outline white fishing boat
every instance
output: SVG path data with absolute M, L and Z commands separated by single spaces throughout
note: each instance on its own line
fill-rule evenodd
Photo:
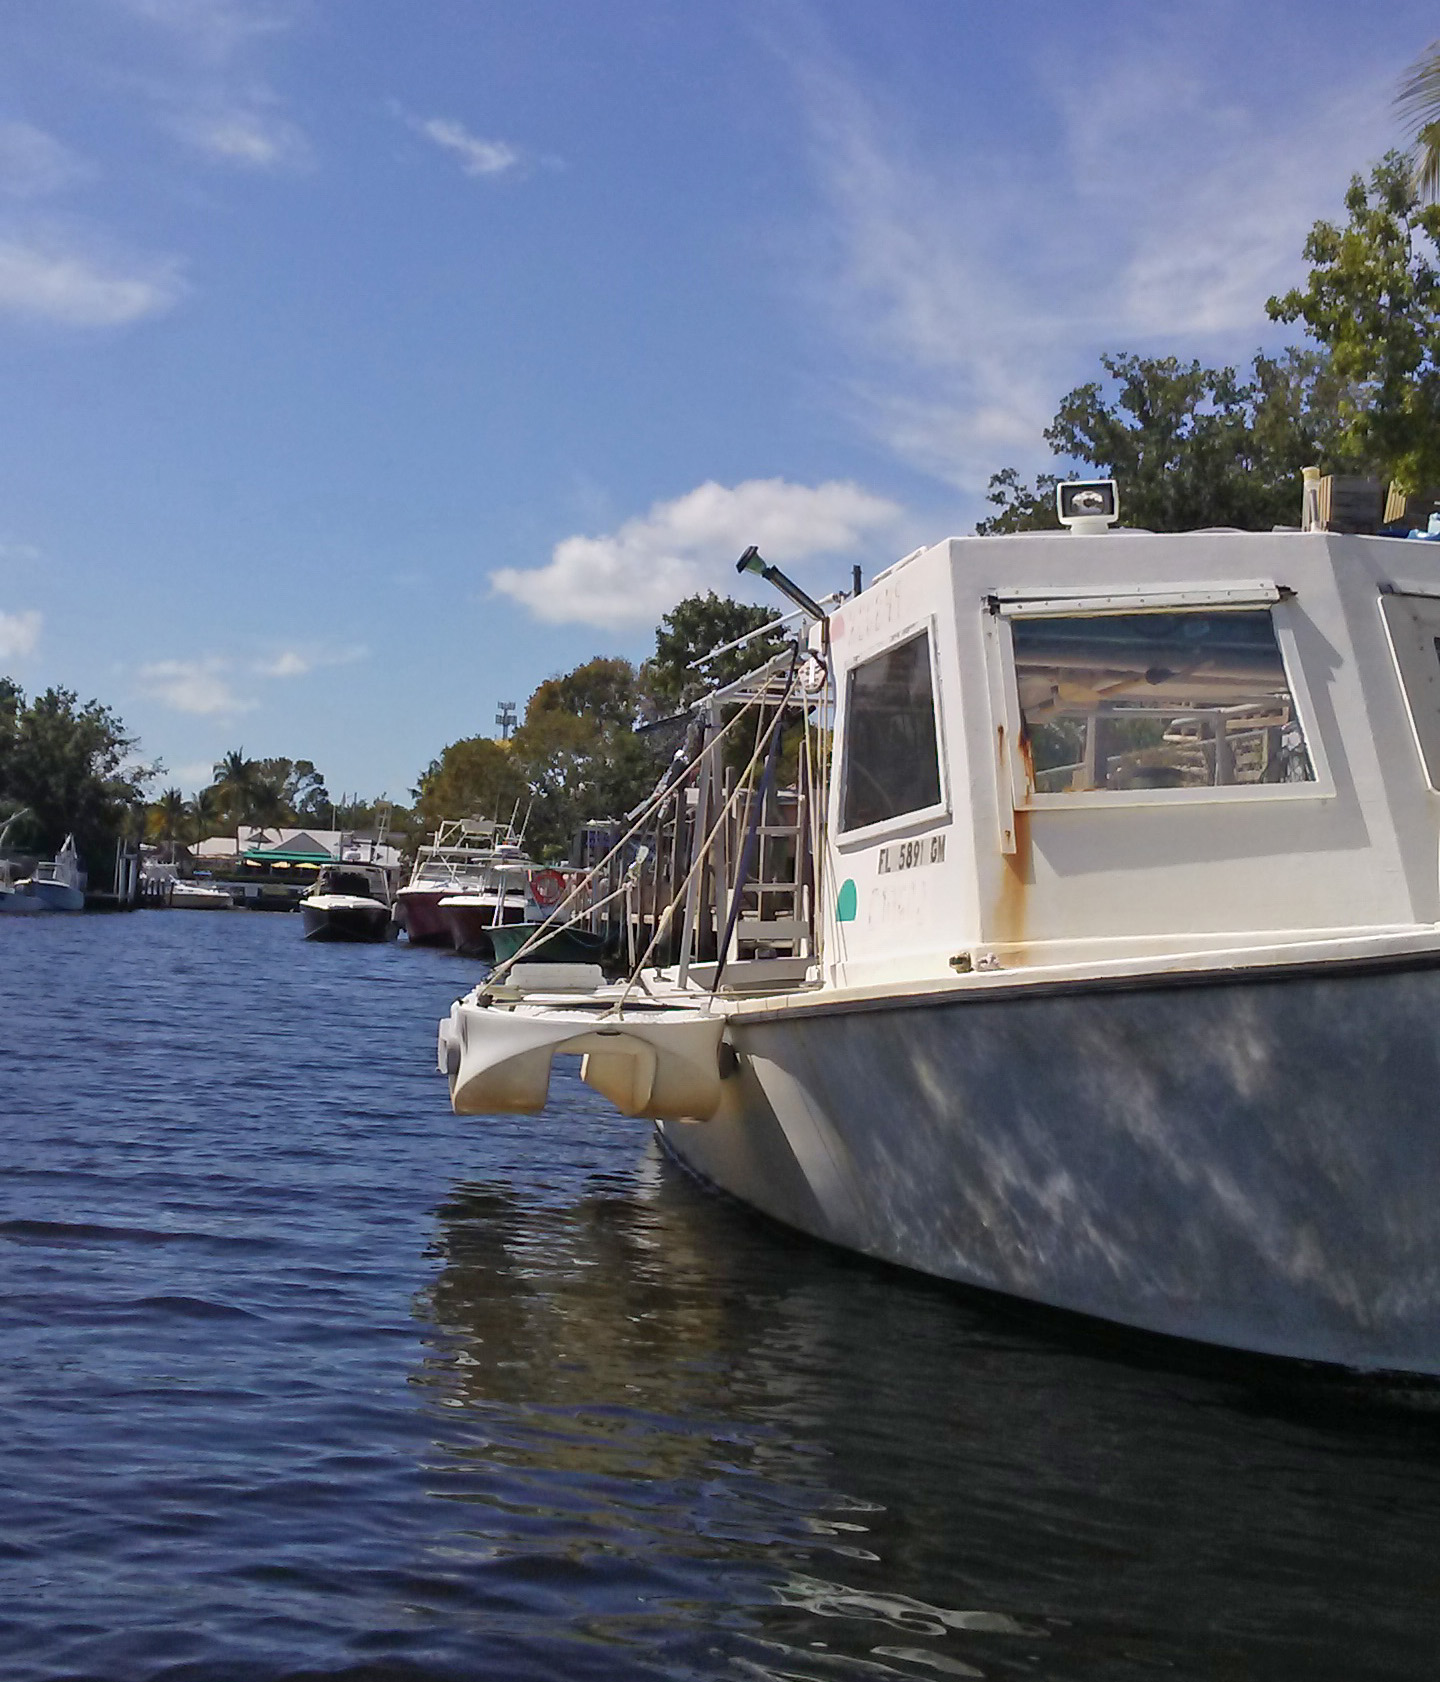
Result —
M 52 912 L 77 912 L 83 910 L 86 880 L 72 836 L 67 835 L 60 850 L 52 861 L 42 861 L 36 865 L 31 877 L 15 884 L 18 891 L 40 901 L 42 909 Z
M 388 871 L 383 865 L 347 860 L 321 868 L 312 892 L 300 902 L 304 939 L 334 942 L 381 942 L 392 938 L 399 932 L 393 914 Z
M 678 962 L 606 988 L 595 970 L 565 984 L 522 963 L 461 999 L 441 1026 L 439 1052 L 457 1112 L 534 1111 L 544 1104 L 553 1055 L 583 1054 L 582 1076 L 627 1114 L 654 1118 L 668 1150 L 699 1175 L 802 1232 L 949 1280 L 1155 1333 L 1371 1371 L 1440 1375 L 1440 544 L 1319 532 L 1154 534 L 1113 529 L 1078 504 L 1096 531 L 949 540 L 909 555 L 809 629 L 807 649 L 704 705 L 705 745 L 684 770 L 697 858 L 655 931 L 679 934 Z M 760 850 L 767 749 L 727 795 L 717 773 L 724 712 L 742 701 L 745 732 L 803 713 L 811 758 L 813 860 L 792 918 L 756 916 L 745 878 Z M 833 778 L 827 778 L 818 735 L 833 722 Z M 713 815 L 733 800 L 745 841 Z M 716 931 L 714 960 L 694 961 L 707 930 Z
M 485 932 L 494 924 L 523 919 L 526 874 L 533 868 L 511 826 L 495 820 L 465 819 L 442 823 L 430 842 L 419 849 L 409 882 L 396 893 L 397 916 L 411 944 L 468 946 L 473 931 Z

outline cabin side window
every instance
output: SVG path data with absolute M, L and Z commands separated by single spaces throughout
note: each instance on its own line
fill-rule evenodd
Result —
M 1414 736 L 1430 787 L 1440 790 L 1440 599 L 1392 593 L 1380 597 L 1381 609 L 1395 659 Z
M 851 831 L 940 805 L 941 788 L 935 702 L 929 634 L 925 630 L 852 668 L 847 683 L 841 829 Z
M 1041 797 L 1116 791 L 1192 790 L 1315 782 L 1316 776 L 1269 609 L 1176 611 L 1017 616 L 1010 625 L 1030 791 Z

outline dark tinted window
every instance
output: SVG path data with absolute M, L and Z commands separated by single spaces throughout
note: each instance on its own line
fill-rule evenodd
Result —
M 849 831 L 935 805 L 941 797 L 929 640 L 924 632 L 857 666 L 848 677 L 842 828 Z

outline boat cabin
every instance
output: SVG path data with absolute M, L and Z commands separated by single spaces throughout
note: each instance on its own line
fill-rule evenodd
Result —
M 1440 544 L 1315 532 L 1153 534 L 1113 529 L 951 539 L 905 557 L 832 614 L 825 629 L 837 703 L 824 879 L 824 982 L 841 988 L 1023 966 L 1099 961 L 1407 929 L 1440 919 Z

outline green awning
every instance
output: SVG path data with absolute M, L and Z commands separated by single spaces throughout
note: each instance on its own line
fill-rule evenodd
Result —
M 334 862 L 333 855 L 326 851 L 292 851 L 281 848 L 269 851 L 253 849 L 247 851 L 242 858 L 244 863 L 287 863 L 320 865 Z

